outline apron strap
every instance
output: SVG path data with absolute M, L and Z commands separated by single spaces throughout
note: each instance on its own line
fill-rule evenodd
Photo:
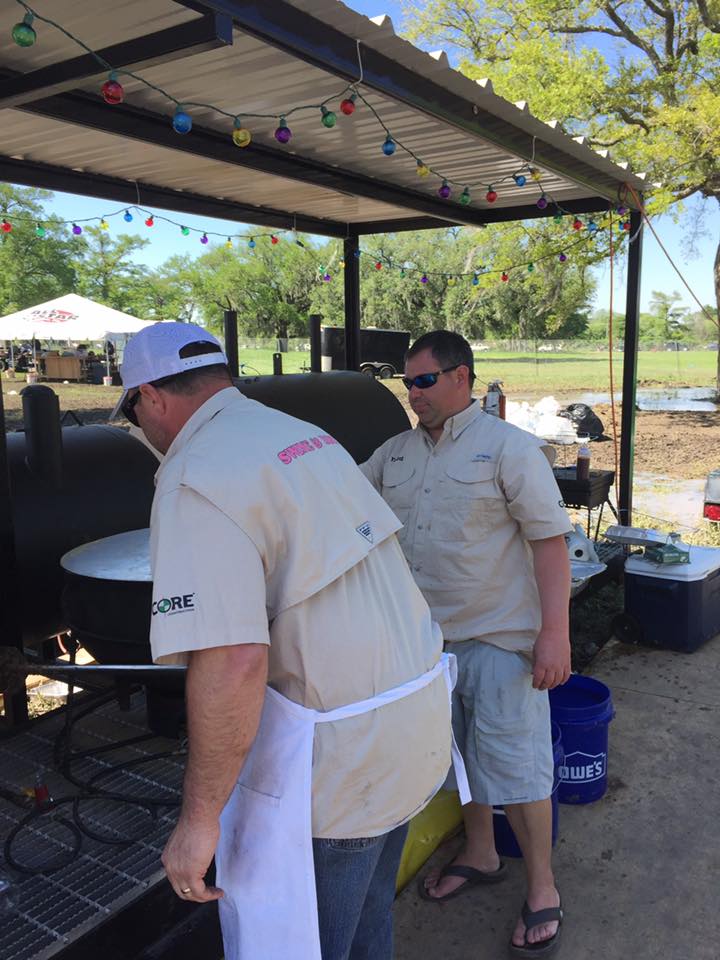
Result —
M 403 684 L 369 698 L 349 704 L 327 712 L 314 711 L 314 718 L 316 723 L 332 722 L 360 715 L 379 708 L 408 696 L 429 685 L 443 672 L 449 670 L 449 654 L 443 653 L 433 668 L 425 673 Z

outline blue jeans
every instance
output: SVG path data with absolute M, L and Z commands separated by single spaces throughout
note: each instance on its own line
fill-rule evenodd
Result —
M 393 948 L 392 908 L 395 894 L 396 877 L 408 828 L 406 824 L 378 837 L 353 839 L 313 839 L 313 844 L 322 960 L 391 960 Z

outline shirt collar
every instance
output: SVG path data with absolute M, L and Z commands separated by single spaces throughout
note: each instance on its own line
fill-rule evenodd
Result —
M 211 396 L 187 421 L 171 443 L 156 474 L 156 481 L 165 465 L 171 458 L 185 447 L 197 432 L 227 406 L 239 399 L 245 399 L 238 389 L 233 386 L 224 389 Z
M 479 417 L 483 415 L 482 405 L 476 399 L 472 399 L 470 405 L 462 411 L 450 418 L 446 422 L 444 429 L 451 433 L 454 441 Z
M 446 420 L 443 426 L 443 432 L 440 439 L 449 434 L 453 440 L 457 440 L 467 427 L 483 414 L 482 406 L 476 399 L 472 399 L 469 406 Z M 423 433 L 427 441 L 433 444 L 425 428 L 421 427 Z

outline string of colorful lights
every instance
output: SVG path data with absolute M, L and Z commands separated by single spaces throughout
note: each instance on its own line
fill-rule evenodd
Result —
M 126 95 L 118 76 L 127 76 L 164 97 L 175 106 L 171 124 L 177 134 L 186 135 L 192 131 L 193 121 L 189 110 L 194 108 L 212 111 L 232 121 L 232 140 L 239 148 L 247 148 L 252 142 L 252 133 L 245 124 L 246 119 L 268 119 L 278 122 L 273 135 L 278 144 L 287 145 L 293 136 L 286 119 L 301 111 L 319 110 L 321 124 L 329 130 L 337 125 L 338 115 L 329 105 L 338 100 L 340 113 L 348 117 L 355 113 L 358 100 L 366 107 L 381 127 L 385 135 L 381 148 L 384 156 L 392 157 L 398 149 L 413 159 L 418 177 L 425 179 L 431 175 L 441 181 L 437 194 L 441 199 L 451 201 L 454 187 L 463 187 L 457 200 L 464 207 L 473 202 L 471 191 L 478 185 L 459 182 L 424 162 L 414 150 L 392 135 L 379 113 L 363 94 L 357 82 L 346 85 L 341 91 L 316 104 L 301 104 L 286 108 L 282 114 L 251 114 L 235 115 L 212 104 L 185 101 L 181 102 L 170 93 L 131 70 L 115 68 L 80 39 L 56 22 L 40 14 L 23 0 L 15 0 L 25 11 L 23 19 L 12 28 L 12 38 L 17 45 L 24 48 L 32 47 L 37 39 L 34 21 L 44 23 L 56 29 L 91 55 L 109 75 L 99 90 L 108 106 L 116 106 L 124 101 Z M 566 217 L 572 217 L 572 230 L 578 233 L 585 228 L 585 235 L 579 240 L 565 243 L 562 249 L 500 270 L 480 268 L 471 272 L 452 274 L 421 270 L 415 267 L 393 264 L 381 255 L 374 257 L 375 269 L 396 268 L 404 275 L 421 273 L 420 282 L 425 286 L 431 276 L 442 276 L 453 282 L 468 276 L 476 287 L 482 274 L 499 273 L 501 281 L 508 282 L 511 272 L 521 267 L 532 273 L 537 263 L 555 256 L 562 264 L 568 260 L 567 250 L 594 237 L 603 227 L 592 218 L 586 221 L 564 209 L 544 187 L 540 170 L 533 166 L 535 138 L 530 161 L 522 161 L 515 172 L 494 178 L 494 184 L 486 184 L 485 201 L 491 204 L 499 199 L 496 187 L 511 180 L 518 187 L 524 187 L 531 179 L 540 193 L 535 205 L 542 211 L 552 206 L 556 211 L 552 219 L 555 224 L 562 224 Z M 146 227 L 152 228 L 157 220 L 176 226 L 184 237 L 199 233 L 200 243 L 207 246 L 210 238 L 226 236 L 225 247 L 233 248 L 233 241 L 247 240 L 248 249 L 255 250 L 258 240 L 268 239 L 272 245 L 278 244 L 280 235 L 291 232 L 298 246 L 305 246 L 295 231 L 285 231 L 226 234 L 188 226 L 171 218 L 158 215 L 138 205 L 131 205 L 101 216 L 67 221 L 55 221 L 56 225 L 69 226 L 73 236 L 83 234 L 83 223 L 97 222 L 101 229 L 109 229 L 109 219 L 120 215 L 127 224 L 134 220 L 133 212 L 142 216 Z M 630 221 L 625 219 L 628 209 L 620 204 L 615 210 L 620 218 L 619 229 L 624 234 L 630 231 Z M 13 228 L 7 211 L 0 223 L 0 231 L 7 235 Z M 40 240 L 46 235 L 48 227 L 37 221 L 35 233 Z M 329 282 L 332 276 L 321 266 L 322 280 Z M 362 79 L 362 62 L 358 43 L 359 74 Z M 358 250 L 356 256 L 372 256 L 365 251 Z
M 231 113 L 213 104 L 190 101 L 181 101 L 171 93 L 133 71 L 114 67 L 79 38 L 56 22 L 38 13 L 24 0 L 15 0 L 26 11 L 22 21 L 14 25 L 11 38 L 21 47 L 31 47 L 36 42 L 37 34 L 33 25 L 35 21 L 42 22 L 58 30 L 92 56 L 104 70 L 108 71 L 108 79 L 101 85 L 100 92 L 107 105 L 116 106 L 124 102 L 125 92 L 118 78 L 127 76 L 164 97 L 174 106 L 172 125 L 177 134 L 186 135 L 192 131 L 193 123 L 190 109 L 195 108 L 213 112 L 232 122 L 232 140 L 239 148 L 247 148 L 252 142 L 253 134 L 245 124 L 246 119 L 268 119 L 278 123 L 273 135 L 278 144 L 286 145 L 292 140 L 292 132 L 286 118 L 303 111 L 319 111 L 322 127 L 333 129 L 338 121 L 338 113 L 328 105 L 339 100 L 338 112 L 349 117 L 355 113 L 358 101 L 364 105 L 378 122 L 385 134 L 380 148 L 385 156 L 391 157 L 399 150 L 414 160 L 417 174 L 422 179 L 432 176 L 441 181 L 436 194 L 443 200 L 453 199 L 453 186 L 462 188 L 457 201 L 464 206 L 472 203 L 471 191 L 481 185 L 456 180 L 423 161 L 417 152 L 394 136 L 376 109 L 363 94 L 357 83 L 346 84 L 341 91 L 326 98 L 319 103 L 295 105 L 286 109 L 280 114 Z M 511 180 L 518 187 L 524 187 L 529 179 L 536 183 L 540 194 L 535 205 L 542 210 L 554 205 L 560 215 L 568 213 L 543 186 L 541 172 L 534 165 L 534 147 L 529 161 L 522 161 L 514 172 L 494 178 L 493 183 L 483 183 L 485 201 L 491 204 L 496 202 L 499 196 L 497 187 Z M 358 44 L 359 72 L 362 77 L 362 63 Z

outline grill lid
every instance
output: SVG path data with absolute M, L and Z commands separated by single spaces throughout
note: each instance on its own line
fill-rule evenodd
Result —
M 103 580 L 134 582 L 152 582 L 150 563 L 149 528 L 144 528 L 114 535 L 76 547 L 63 555 L 60 562 L 63 568 L 70 573 L 80 576 Z

